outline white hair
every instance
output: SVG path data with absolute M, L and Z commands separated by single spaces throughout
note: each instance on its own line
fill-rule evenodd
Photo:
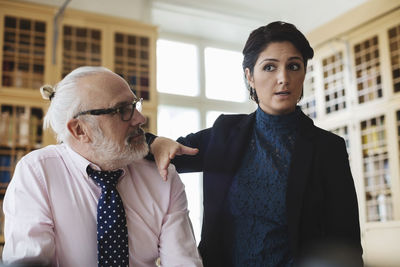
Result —
M 87 106 L 87 103 L 83 103 L 81 98 L 80 100 L 78 80 L 82 78 L 96 74 L 113 72 L 104 67 L 84 66 L 75 69 L 67 75 L 54 87 L 53 92 L 50 98 L 51 102 L 48 110 L 44 118 L 44 122 L 43 126 L 45 129 L 51 127 L 55 133 L 58 142 L 63 142 L 68 143 L 70 135 L 67 126 L 68 121 L 77 113 Z M 47 88 L 48 90 L 48 86 L 43 86 Z

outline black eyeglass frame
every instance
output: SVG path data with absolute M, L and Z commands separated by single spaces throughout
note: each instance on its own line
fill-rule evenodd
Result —
M 75 119 L 79 116 L 84 115 L 104 115 L 109 114 L 113 115 L 117 113 L 119 113 L 122 121 L 129 121 L 131 120 L 133 115 L 136 108 L 137 103 L 141 103 L 139 104 L 142 105 L 143 98 L 138 98 L 140 99 L 136 99 L 130 103 L 125 104 L 118 107 L 113 108 L 101 109 L 94 109 L 80 112 L 73 116 L 74 120 Z M 130 115 L 129 118 L 125 119 L 124 120 L 123 115 L 122 111 L 123 111 L 125 107 L 130 106 L 128 105 L 132 105 L 132 110 Z

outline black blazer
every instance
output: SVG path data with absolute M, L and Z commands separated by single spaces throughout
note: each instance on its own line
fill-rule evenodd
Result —
M 362 266 L 362 249 L 360 241 L 360 233 L 357 198 L 350 169 L 344 140 L 336 135 L 314 126 L 313 121 L 301 112 L 301 117 L 297 134 L 294 152 L 289 173 L 286 199 L 287 203 L 287 215 L 290 249 L 297 263 L 303 262 L 311 256 L 324 255 L 326 261 L 332 257 L 341 257 L 350 266 Z M 203 258 L 204 266 L 208 267 L 231 266 L 231 256 L 233 229 L 231 215 L 226 209 L 226 198 L 234 175 L 240 165 L 242 157 L 249 142 L 255 119 L 255 113 L 248 115 L 222 115 L 217 119 L 212 128 L 206 129 L 177 140 L 178 142 L 191 147 L 199 148 L 199 153 L 195 156 L 184 156 L 176 157 L 172 162 L 179 172 L 203 171 L 203 183 L 204 213 L 201 239 L 199 250 Z

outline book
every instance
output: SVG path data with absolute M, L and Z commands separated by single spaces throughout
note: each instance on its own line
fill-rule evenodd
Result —
M 8 142 L 9 127 L 10 117 L 10 113 L 7 111 L 3 112 L 1 112 L 0 117 L 0 145 L 6 145 Z
M 11 178 L 10 173 L 11 160 L 11 156 L 9 155 L 0 155 L 0 183 L 9 183 Z
M 24 146 L 29 144 L 29 113 L 25 110 L 27 109 L 23 108 L 17 110 L 17 117 L 18 115 L 17 123 L 18 121 L 17 130 L 18 134 L 16 135 L 19 137 L 18 140 L 18 145 Z

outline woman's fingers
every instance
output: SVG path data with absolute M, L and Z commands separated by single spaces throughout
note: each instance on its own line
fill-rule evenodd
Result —
M 168 173 L 168 167 L 172 159 L 177 155 L 193 155 L 197 154 L 199 150 L 196 148 L 192 148 L 181 144 L 171 139 L 163 137 L 156 137 L 151 146 L 151 152 L 153 155 L 159 172 L 164 181 L 168 180 L 167 179 Z
M 175 154 L 180 155 L 195 155 L 200 151 L 196 148 L 192 148 L 187 146 L 181 145 L 180 146 L 180 147 L 179 151 Z

